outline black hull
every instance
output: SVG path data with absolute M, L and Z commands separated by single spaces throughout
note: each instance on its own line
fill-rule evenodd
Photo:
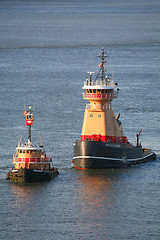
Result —
M 8 173 L 6 177 L 7 180 L 11 180 L 17 182 L 26 183 L 30 183 L 42 181 L 48 181 L 55 177 L 59 174 L 58 169 L 54 168 L 49 171 L 43 171 L 28 169 L 20 169 L 16 171 L 17 170 L 12 170 L 9 172 Z
M 95 169 L 112 168 L 129 166 L 137 164 L 155 160 L 156 156 L 155 153 L 153 153 L 151 149 L 142 149 L 142 147 L 141 146 L 137 147 L 134 146 L 129 143 L 125 144 L 116 144 L 104 142 L 92 141 L 75 141 L 74 146 L 74 148 L 73 167 L 79 169 Z

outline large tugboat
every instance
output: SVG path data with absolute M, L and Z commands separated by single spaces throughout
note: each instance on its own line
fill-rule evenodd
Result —
M 115 118 L 112 108 L 111 103 L 113 99 L 117 98 L 119 89 L 118 88 L 118 84 L 113 82 L 112 75 L 105 75 L 105 63 L 106 53 L 104 52 L 104 48 L 102 48 L 102 53 L 97 56 L 101 58 L 101 63 L 97 66 L 101 68 L 100 69 L 95 79 L 93 81 L 92 74 L 95 72 L 88 72 L 90 75 L 90 79 L 86 78 L 86 80 L 82 89 L 84 89 L 83 98 L 90 101 L 90 103 L 86 105 L 81 135 L 81 140 L 75 140 L 74 145 L 73 167 L 79 169 L 90 169 L 122 167 L 145 162 L 155 160 L 156 156 L 152 150 L 148 148 L 142 148 L 141 144 L 139 141 L 140 134 L 142 130 L 137 134 L 137 145 L 133 146 L 123 134 L 122 124 L 119 119 L 120 115 L 119 113 Z
M 8 172 L 7 176 L 7 180 L 12 180 L 18 182 L 35 182 L 40 181 L 49 180 L 53 178 L 59 174 L 58 169 L 54 168 L 51 164 L 52 164 L 52 159 L 51 157 L 47 157 L 46 154 L 44 144 L 41 136 L 41 145 L 34 145 L 31 141 L 31 127 L 33 124 L 33 114 L 32 107 L 29 107 L 29 111 L 24 111 L 23 113 L 26 117 L 26 124 L 28 127 L 29 133 L 28 138 L 28 142 L 23 144 L 22 145 L 21 138 L 16 149 L 17 151 L 15 156 L 13 153 L 13 159 L 14 169 L 11 168 L 10 172 Z

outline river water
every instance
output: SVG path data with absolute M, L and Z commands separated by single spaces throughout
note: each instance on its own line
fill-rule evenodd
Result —
M 0 239 L 26 240 L 30 239 L 41 240 L 48 240 L 57 239 L 62 240 L 93 239 L 126 240 L 124 239 L 156 240 L 160 239 L 160 108 L 159 100 L 160 84 L 160 1 L 138 0 L 133 1 L 121 0 L 88 0 L 82 1 L 64 0 L 30 1 L 7 0 L 0 2 L 0 128 L 1 135 L 0 142 Z M 114 100 L 112 106 L 115 114 L 121 113 L 121 119 L 125 134 L 131 142 L 136 143 L 136 134 L 142 129 L 141 141 L 143 146 L 152 148 L 157 155 L 156 161 L 128 168 L 118 169 L 80 171 L 72 168 L 73 145 L 75 139 L 80 137 L 84 111 L 86 102 L 82 99 L 82 86 L 86 76 L 86 72 L 91 70 L 97 73 L 99 60 L 96 56 L 101 52 L 102 45 L 106 49 L 108 57 L 106 65 L 109 72 L 113 73 L 115 81 L 119 83 L 120 92 L 118 98 Z M 27 137 L 27 131 L 23 114 L 24 106 L 32 105 L 35 110 L 35 119 L 32 134 L 32 142 L 40 142 L 41 133 L 46 147 L 47 154 L 52 156 L 55 166 L 59 168 L 60 175 L 49 182 L 23 185 L 6 181 L 6 175 L 12 166 L 12 155 L 21 136 L 24 142 Z

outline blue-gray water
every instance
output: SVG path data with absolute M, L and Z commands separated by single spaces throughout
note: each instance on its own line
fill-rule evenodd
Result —
M 121 0 L 108 1 L 103 0 L 67 1 L 50 0 L 46 1 L 39 0 L 27 1 L 6 0 L 0 2 L 0 148 L 0 239 L 26 240 L 30 239 L 41 240 L 63 239 L 68 240 L 86 239 L 123 240 L 129 239 L 152 240 L 160 240 L 160 106 L 159 102 L 160 81 L 160 1 L 138 0 L 133 1 Z M 115 81 L 119 83 L 120 90 L 118 99 L 113 101 L 113 107 L 115 114 L 121 113 L 121 119 L 125 134 L 131 142 L 136 143 L 136 134 L 142 129 L 141 143 L 145 147 L 151 147 L 157 155 L 156 161 L 129 168 L 112 170 L 76 171 L 71 166 L 74 140 L 80 137 L 84 110 L 86 102 L 82 98 L 82 87 L 88 70 L 98 71 L 99 60 L 96 56 L 101 51 L 102 45 L 107 51 L 107 69 L 114 74 Z M 35 107 L 35 119 L 32 134 L 32 142 L 39 142 L 41 133 L 46 146 L 47 153 L 53 157 L 55 165 L 59 169 L 60 175 L 50 182 L 26 185 L 7 182 L 5 178 L 7 173 L 12 166 L 12 155 L 22 134 L 25 142 L 27 134 L 23 112 L 24 106 L 30 104 Z

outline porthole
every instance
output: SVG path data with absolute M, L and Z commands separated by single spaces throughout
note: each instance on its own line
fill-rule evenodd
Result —
M 90 117 L 93 117 L 93 114 L 90 114 Z
M 101 116 L 99 113 L 98 115 L 99 119 Z

